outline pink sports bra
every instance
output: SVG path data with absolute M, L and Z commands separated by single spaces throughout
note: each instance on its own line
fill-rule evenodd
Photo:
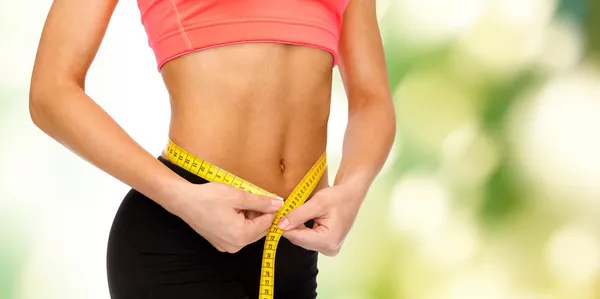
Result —
M 138 0 L 142 22 L 147 33 L 150 47 L 154 50 L 159 71 L 164 63 L 176 57 L 195 51 L 217 46 L 248 42 L 273 42 L 302 45 L 316 47 L 330 52 L 333 56 L 333 65 L 337 65 L 338 43 L 341 29 L 343 14 L 349 0 Z

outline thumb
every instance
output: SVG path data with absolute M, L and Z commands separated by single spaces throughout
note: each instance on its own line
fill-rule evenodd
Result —
M 278 226 L 283 230 L 289 230 L 294 229 L 308 221 L 319 217 L 323 215 L 323 210 L 318 202 L 314 200 L 314 196 L 313 199 L 308 201 L 304 204 L 296 208 L 291 211 L 278 222 Z
M 277 198 L 260 195 L 257 195 L 245 192 L 240 191 L 242 194 L 236 202 L 235 207 L 243 210 L 250 211 L 254 211 L 264 213 L 273 213 L 277 212 L 279 208 L 283 205 L 283 200 L 278 197 Z

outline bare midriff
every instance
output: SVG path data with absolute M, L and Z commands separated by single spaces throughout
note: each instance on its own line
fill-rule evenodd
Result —
M 216 165 L 264 189 L 282 196 L 287 196 L 310 168 L 325 151 L 327 140 L 327 122 L 329 117 L 333 58 L 329 52 L 316 48 L 275 43 L 246 43 L 212 48 L 180 56 L 166 63 L 161 71 L 171 99 L 171 119 L 169 135 L 173 142 L 195 155 Z M 327 185 L 328 177 L 326 173 L 316 189 L 321 189 Z

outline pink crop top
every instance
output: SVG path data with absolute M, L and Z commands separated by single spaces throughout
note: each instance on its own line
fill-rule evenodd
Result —
M 338 44 L 341 29 L 343 14 L 349 0 L 138 0 L 142 22 L 147 33 L 150 47 L 154 50 L 159 71 L 164 63 L 174 58 L 194 51 L 222 45 L 250 42 L 275 42 L 316 47 L 330 52 L 333 56 L 334 66 L 337 64 Z

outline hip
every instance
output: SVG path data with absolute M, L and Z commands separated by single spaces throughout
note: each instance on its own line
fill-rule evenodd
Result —
M 264 238 L 245 247 L 235 254 L 220 252 L 179 218 L 165 210 L 149 198 L 132 189 L 126 194 L 112 224 L 108 245 L 107 256 L 108 279 L 112 298 L 194 298 L 198 296 L 210 298 L 257 298 Z M 278 292 L 284 293 L 300 291 L 303 296 L 298 298 L 312 298 L 316 295 L 317 253 L 297 247 L 283 238 L 279 245 L 276 266 L 280 280 L 276 280 Z M 163 163 L 185 179 L 197 185 L 208 182 L 163 159 L 159 158 Z M 288 294 L 282 296 L 288 298 Z

